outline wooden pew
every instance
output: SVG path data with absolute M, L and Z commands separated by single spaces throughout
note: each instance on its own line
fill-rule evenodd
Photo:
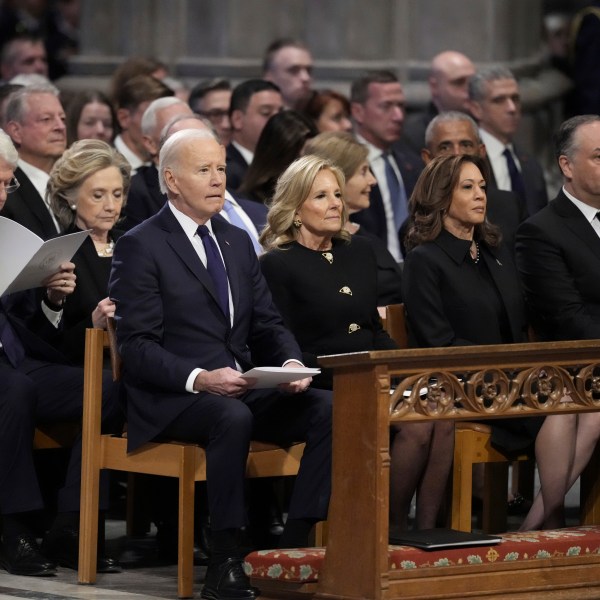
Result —
M 600 528 L 597 533 L 599 547 L 572 555 L 538 556 L 522 562 L 503 561 L 418 568 L 391 568 L 388 555 L 389 425 L 391 421 L 423 421 L 435 419 L 474 420 L 594 411 L 600 409 L 600 340 L 527 344 L 398 350 L 320 357 L 320 365 L 334 369 L 334 413 L 333 490 L 328 519 L 329 537 L 317 581 L 312 583 L 289 583 L 273 578 L 255 579 L 265 598 L 311 598 L 322 600 L 367 600 L 472 598 L 565 600 L 600 597 Z M 582 484 L 582 519 L 584 523 L 600 525 L 597 471 L 592 481 Z M 284 557 L 274 553 L 273 560 L 283 564 Z M 394 393 L 390 394 L 391 383 L 397 383 Z M 571 401 L 561 401 L 567 391 Z

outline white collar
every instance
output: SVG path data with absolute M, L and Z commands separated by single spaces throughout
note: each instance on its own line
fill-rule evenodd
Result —
M 244 147 L 234 140 L 232 140 L 231 143 L 239 152 L 249 166 L 253 162 L 254 153 L 248 149 Z
M 594 223 L 594 219 L 596 218 L 596 215 L 599 211 L 595 208 L 577 199 L 565 189 L 564 185 L 562 190 L 565 195 L 582 213 L 586 219 L 590 224 Z

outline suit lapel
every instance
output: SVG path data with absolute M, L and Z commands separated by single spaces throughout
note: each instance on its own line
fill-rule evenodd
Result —
M 565 224 L 574 234 L 580 240 L 590 247 L 595 256 L 600 256 L 600 238 L 591 225 L 580 211 L 564 194 L 561 189 L 553 205 L 559 216 L 564 220 Z
M 22 200 L 28 207 L 34 216 L 40 221 L 43 230 L 47 236 L 52 237 L 56 236 L 58 232 L 47 207 L 44 201 L 25 173 L 20 168 L 16 168 L 15 175 L 20 184 L 21 189 L 20 193 Z

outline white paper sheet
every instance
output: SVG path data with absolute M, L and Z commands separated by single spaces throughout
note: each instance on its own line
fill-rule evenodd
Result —
M 41 286 L 44 279 L 56 272 L 61 263 L 69 261 L 88 235 L 89 231 L 78 232 L 54 238 L 45 242 L 35 234 L 15 221 L 0 216 L 0 295 L 11 293 Z
M 242 377 L 256 379 L 256 383 L 250 387 L 253 389 L 273 388 L 282 383 L 287 383 L 315 375 L 320 374 L 320 369 L 309 368 L 267 367 L 257 367 L 242 374 Z

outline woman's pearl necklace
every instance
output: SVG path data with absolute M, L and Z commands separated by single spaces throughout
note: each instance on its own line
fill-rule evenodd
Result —
M 96 249 L 99 257 L 112 257 L 115 244 L 112 240 L 102 249 Z
M 479 245 L 477 241 L 474 241 L 475 247 L 475 257 L 474 255 L 472 245 L 470 249 L 470 254 L 472 259 L 475 264 L 479 264 L 478 263 L 480 259 L 480 250 Z

